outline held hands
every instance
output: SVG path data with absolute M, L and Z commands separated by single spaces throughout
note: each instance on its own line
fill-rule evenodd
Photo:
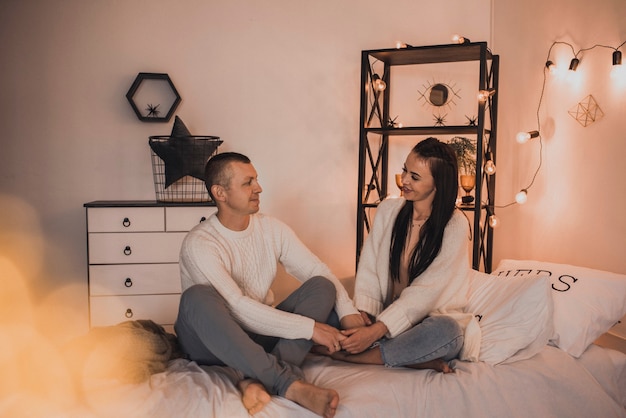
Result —
M 337 329 L 329 325 L 323 323 L 315 322 L 312 339 L 314 343 L 325 347 L 331 354 L 339 351 L 342 349 L 341 342 L 347 338 Z
M 350 354 L 356 354 L 364 351 L 381 338 L 389 331 L 383 322 L 377 322 L 368 326 L 367 326 L 343 330 L 342 333 L 346 337 L 341 343 L 342 348 Z

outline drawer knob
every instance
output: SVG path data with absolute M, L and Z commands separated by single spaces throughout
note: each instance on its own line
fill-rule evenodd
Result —
M 132 254 L 132 250 L 131 250 L 130 246 L 126 246 L 124 249 L 123 253 L 128 256 Z
M 129 288 L 132 287 L 133 283 L 131 278 L 126 278 L 126 279 L 124 283 L 125 287 Z
M 124 218 L 122 223 L 124 227 L 129 227 L 131 224 L 130 220 L 128 220 L 130 219 L 126 217 Z
M 133 316 L 133 314 L 132 309 L 128 308 L 125 313 L 125 317 L 128 318 L 132 318 Z
M 200 219 L 199 223 L 203 223 L 202 222 L 206 221 L 206 217 L 204 216 L 203 215 Z

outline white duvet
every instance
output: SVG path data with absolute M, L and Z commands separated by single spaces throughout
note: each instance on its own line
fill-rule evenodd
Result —
M 492 366 L 486 363 L 452 362 L 457 373 L 447 375 L 428 370 L 418 370 L 349 364 L 324 357 L 310 355 L 305 362 L 304 371 L 309 382 L 337 390 L 341 399 L 336 418 L 391 417 L 422 417 L 427 418 L 450 417 L 582 417 L 626 417 L 626 354 L 593 345 L 578 360 L 557 348 L 547 346 L 532 358 L 512 363 Z M 153 375 L 150 381 L 137 385 L 121 385 L 110 382 L 93 382 L 86 395 L 86 405 L 63 416 L 88 417 L 248 417 L 236 388 L 216 367 L 201 368 L 193 362 L 179 359 L 171 362 L 166 372 Z M 274 397 L 269 405 L 255 417 L 265 418 L 288 417 L 316 417 L 311 412 L 283 398 Z

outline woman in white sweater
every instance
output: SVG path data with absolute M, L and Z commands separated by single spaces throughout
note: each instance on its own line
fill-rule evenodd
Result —
M 421 368 L 430 368 L 444 372 L 453 372 L 447 361 L 457 357 L 471 358 L 472 354 L 463 349 L 465 339 L 466 349 L 473 351 L 480 336 L 471 314 L 463 313 L 469 284 L 469 268 L 468 251 L 469 229 L 467 218 L 455 207 L 458 188 L 458 168 L 455 152 L 449 145 L 434 138 L 427 138 L 417 144 L 407 156 L 402 172 L 402 198 L 385 199 L 378 207 L 372 229 L 362 249 L 356 277 L 354 303 L 369 325 L 343 331 L 349 337 L 341 342 L 344 352 L 334 353 L 333 357 L 352 362 Z

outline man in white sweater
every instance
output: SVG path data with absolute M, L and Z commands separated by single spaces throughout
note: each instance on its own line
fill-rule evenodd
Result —
M 338 329 L 326 323 L 334 309 L 344 328 L 363 325 L 363 320 L 343 287 L 327 266 L 311 253 L 288 226 L 273 218 L 259 213 L 259 195 L 262 191 L 255 168 L 246 156 L 236 153 L 220 153 L 207 162 L 205 180 L 207 188 L 217 207 L 217 212 L 192 230 L 185 239 L 181 248 L 180 263 L 183 293 L 175 328 L 181 346 L 190 358 L 200 364 L 225 365 L 239 372 L 241 379 L 238 383 L 244 404 L 251 414 L 258 412 L 270 399 L 270 394 L 285 397 L 324 417 L 333 417 L 340 399 L 334 390 L 315 386 L 304 381 L 299 367 L 314 343 L 326 347 L 331 353 L 340 350 L 344 337 Z M 281 263 L 287 272 L 303 283 L 293 294 L 273 308 L 270 288 L 277 274 L 277 263 Z

